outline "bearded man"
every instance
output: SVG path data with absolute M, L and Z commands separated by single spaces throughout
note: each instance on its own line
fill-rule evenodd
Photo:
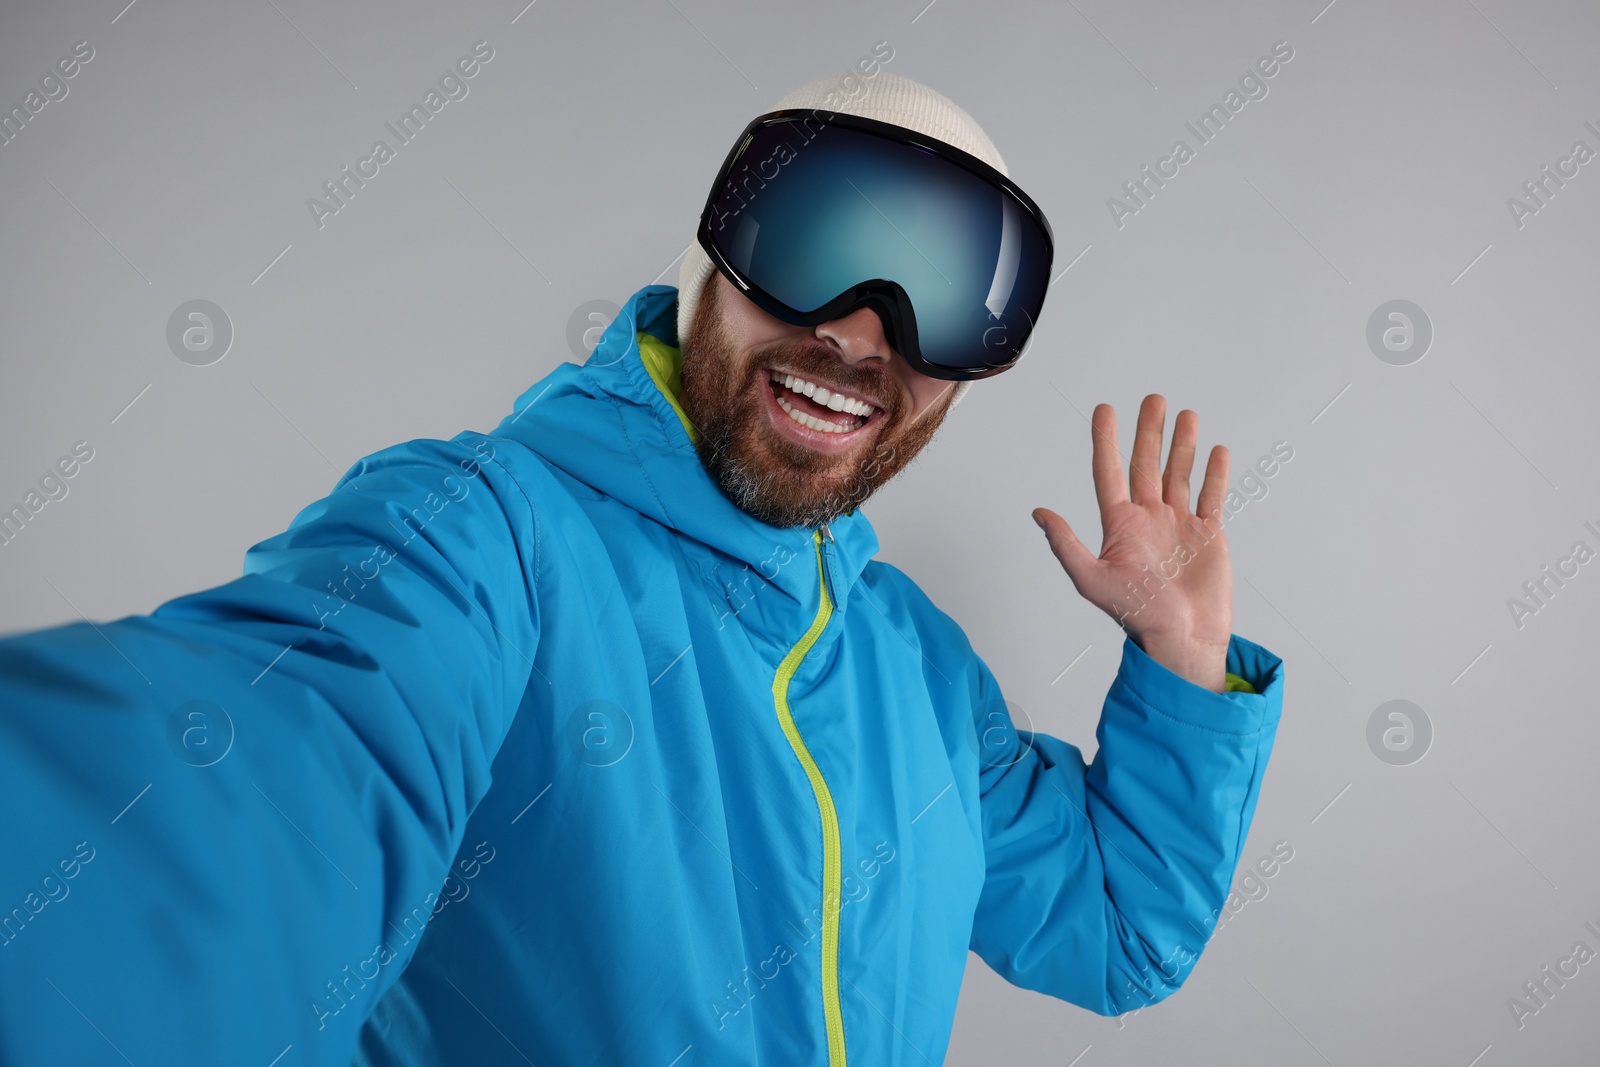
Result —
M 969 949 L 1011 982 L 1108 1015 L 1144 1008 L 1176 991 L 1195 966 L 1241 856 L 1282 709 L 1281 660 L 1231 632 L 1231 574 L 1219 520 L 1228 452 L 1212 449 L 1194 511 L 1188 505 L 1198 417 L 1180 412 L 1163 476 L 1164 400 L 1145 398 L 1126 481 L 1110 406 L 1095 409 L 1092 463 L 1105 545 L 1092 553 L 1053 510 L 1034 511 L 1073 587 L 1127 630 L 1088 763 L 1072 743 L 1015 727 L 996 679 L 955 621 L 888 562 L 860 506 L 920 453 L 972 383 L 1016 367 L 1042 309 L 1054 248 L 1048 224 L 972 117 L 927 86 L 881 71 L 841 105 L 832 78 L 801 87 L 746 127 L 718 174 L 676 286 L 646 285 L 622 308 L 584 364 L 563 364 L 529 388 L 494 432 L 406 442 L 363 459 L 281 533 L 249 549 L 240 579 L 101 626 L 86 622 L 0 640 L 0 794 L 10 827 L 0 884 L 16 906 L 0 923 L 0 1058 L 7 1062 L 102 1062 L 346 1064 L 922 1064 L 944 1060 Z

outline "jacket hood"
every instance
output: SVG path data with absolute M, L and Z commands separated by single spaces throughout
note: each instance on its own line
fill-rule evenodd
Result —
M 652 284 L 637 291 L 619 311 L 584 364 L 565 362 L 521 394 L 494 434 L 526 446 L 555 468 L 647 517 L 760 571 L 764 578 L 804 605 L 815 599 L 817 580 L 815 567 L 770 565 L 775 551 L 796 553 L 798 559 L 814 559 L 813 527 L 772 527 L 741 510 L 721 491 L 702 462 L 692 439 L 693 430 L 679 405 L 682 357 L 677 334 L 677 288 Z M 858 509 L 827 524 L 834 541 L 836 566 L 829 571 L 836 606 L 842 606 L 879 544 L 868 518 Z

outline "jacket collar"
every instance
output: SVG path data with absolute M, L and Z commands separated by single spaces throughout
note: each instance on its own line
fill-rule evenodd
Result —
M 812 528 L 779 528 L 760 521 L 735 506 L 720 490 L 703 465 L 692 439 L 693 430 L 678 404 L 682 355 L 676 331 L 677 289 L 652 284 L 637 291 L 615 317 L 583 366 L 565 362 L 525 391 L 494 435 L 518 441 L 566 474 L 650 518 L 744 564 L 804 606 L 816 603 L 818 578 Z M 876 533 L 859 508 L 827 525 L 836 562 L 829 573 L 837 608 L 842 608 L 865 566 L 879 548 Z

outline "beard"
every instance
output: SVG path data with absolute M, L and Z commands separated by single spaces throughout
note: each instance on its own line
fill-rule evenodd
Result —
M 895 476 L 930 442 L 948 410 L 954 390 L 950 388 L 915 420 L 893 374 L 879 361 L 869 361 L 879 372 L 844 362 L 814 336 L 802 335 L 758 346 L 743 360 L 717 312 L 715 276 L 704 288 L 683 351 L 681 405 L 698 435 L 697 450 L 706 469 L 725 496 L 741 510 L 774 527 L 817 527 L 852 511 Z M 876 428 L 854 448 L 831 456 L 786 437 L 771 425 L 762 389 L 769 389 L 770 365 L 777 364 L 802 377 L 815 377 L 840 384 L 847 392 L 877 398 L 885 405 Z

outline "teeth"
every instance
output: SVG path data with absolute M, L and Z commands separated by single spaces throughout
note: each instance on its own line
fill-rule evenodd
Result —
M 845 433 L 859 428 L 866 420 L 858 418 L 853 426 L 843 426 L 797 411 L 780 395 L 777 401 L 789 417 L 800 424 L 817 431 L 828 433 Z
M 773 374 L 773 380 L 781 382 L 788 389 L 807 396 L 819 404 L 836 411 L 842 411 L 865 419 L 875 412 L 873 406 L 865 402 L 828 389 L 790 374 Z

